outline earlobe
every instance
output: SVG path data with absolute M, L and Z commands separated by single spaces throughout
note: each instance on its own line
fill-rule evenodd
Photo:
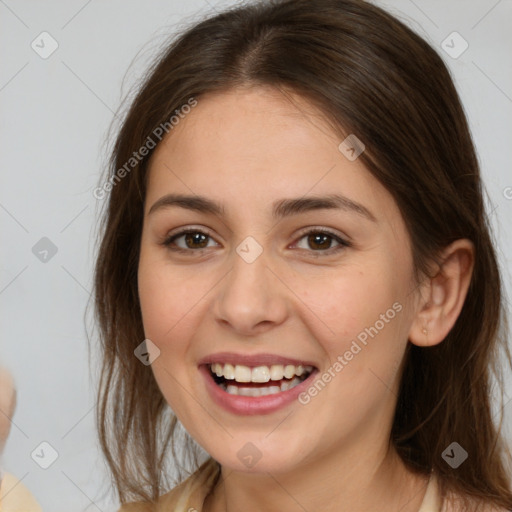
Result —
M 443 341 L 453 327 L 461 311 L 470 285 L 474 262 L 474 245 L 469 239 L 460 239 L 447 246 L 441 256 L 441 262 L 435 275 L 426 279 L 425 283 L 420 289 L 421 297 L 418 305 L 418 309 L 409 333 L 409 342 L 419 346 L 433 346 Z

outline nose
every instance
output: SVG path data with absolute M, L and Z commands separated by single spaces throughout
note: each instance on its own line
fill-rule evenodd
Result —
M 275 270 L 270 268 L 264 251 L 255 261 L 249 262 L 245 260 L 237 253 L 233 254 L 233 263 L 232 268 L 218 286 L 213 308 L 216 321 L 242 335 L 248 336 L 262 333 L 283 323 L 288 315 L 288 302 L 286 294 L 287 289 Z

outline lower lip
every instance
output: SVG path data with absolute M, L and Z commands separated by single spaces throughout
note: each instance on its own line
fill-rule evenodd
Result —
M 298 401 L 298 397 L 310 384 L 317 370 L 315 370 L 303 381 L 291 389 L 273 394 L 257 397 L 251 397 L 236 395 L 232 395 L 225 391 L 215 383 L 207 365 L 200 365 L 199 370 L 205 379 L 207 389 L 214 402 L 229 412 L 241 415 L 251 415 L 268 414 L 285 407 L 294 401 Z

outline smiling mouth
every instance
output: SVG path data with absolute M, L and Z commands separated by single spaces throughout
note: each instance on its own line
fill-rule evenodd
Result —
M 256 397 L 271 395 L 290 390 L 308 378 L 314 370 L 314 366 L 290 365 L 283 365 L 261 366 L 251 367 L 243 365 L 236 365 L 228 364 L 214 363 L 208 365 L 211 376 L 215 383 L 228 394 L 241 396 Z

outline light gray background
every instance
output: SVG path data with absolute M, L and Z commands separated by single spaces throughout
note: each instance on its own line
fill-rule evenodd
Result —
M 96 363 L 90 373 L 83 315 L 91 291 L 95 224 L 100 202 L 91 195 L 106 159 L 105 144 L 107 130 L 122 97 L 137 80 L 163 40 L 185 24 L 234 2 L 159 0 L 140 2 L 121 0 L 76 0 L 70 1 L 0 0 L 0 221 L 1 225 L 0 304 L 1 331 L 0 362 L 11 370 L 18 385 L 18 405 L 3 461 L 3 467 L 23 480 L 47 512 L 69 512 L 81 510 L 116 510 L 116 504 L 109 498 L 106 473 L 97 445 L 94 421 Z M 405 21 L 434 45 L 451 68 L 468 114 L 489 196 L 493 222 L 509 294 L 512 245 L 512 184 L 511 164 L 512 102 L 512 68 L 509 50 L 512 46 L 512 0 L 389 0 L 377 2 Z M 30 456 L 43 440 L 49 442 L 60 456 L 47 470 L 41 469 Z M 455 60 L 444 52 L 440 44 L 455 30 L 470 44 L 467 50 Z M 58 49 L 45 60 L 30 45 L 45 30 L 58 42 Z M 43 237 L 48 237 L 59 250 L 45 263 L 36 258 L 31 249 Z M 508 430 L 512 422 L 512 401 L 506 409 Z M 512 386 L 508 379 L 508 396 Z

